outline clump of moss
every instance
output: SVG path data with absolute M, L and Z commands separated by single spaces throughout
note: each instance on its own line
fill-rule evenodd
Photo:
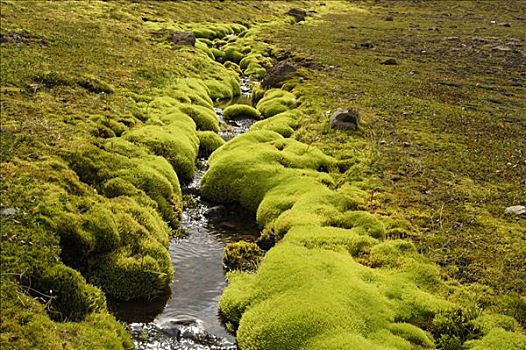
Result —
M 251 126 L 251 130 L 270 130 L 278 133 L 285 137 L 291 137 L 296 128 L 299 126 L 298 117 L 299 113 L 294 110 L 277 114 L 267 119 L 259 121 L 255 123 Z
M 114 93 L 114 87 L 109 84 L 104 82 L 97 78 L 93 76 L 84 76 L 76 82 L 81 87 L 91 92 L 99 94 L 101 93 L 110 94 Z
M 199 138 L 199 156 L 207 157 L 213 152 L 220 147 L 226 143 L 219 135 L 212 131 L 199 131 L 197 134 Z
M 100 289 L 88 284 L 78 271 L 61 264 L 57 264 L 44 270 L 36 279 L 35 284 L 35 288 L 42 291 L 45 295 L 49 295 L 50 303 L 49 313 L 52 319 L 62 321 L 66 320 L 73 321 L 80 321 L 87 315 L 94 312 L 100 312 L 106 310 L 106 300 Z
M 226 119 L 249 118 L 253 119 L 257 119 L 261 117 L 261 113 L 256 109 L 249 105 L 235 104 L 236 105 L 231 105 L 224 109 L 223 113 L 223 117 Z
M 257 103 L 256 108 L 266 117 L 271 117 L 280 113 L 282 113 L 295 108 L 299 105 L 295 97 L 292 93 L 279 89 L 270 89 L 265 93 L 263 98 Z
M 143 145 L 149 148 L 151 152 L 168 160 L 180 178 L 184 180 L 188 180 L 192 179 L 195 168 L 194 161 L 196 159 L 198 148 L 198 139 L 196 133 L 189 125 L 182 123 L 175 122 L 165 127 L 151 125 L 140 128 L 132 129 L 123 135 L 124 139 L 136 144 Z M 192 109 L 197 115 L 196 109 Z
M 224 251 L 223 264 L 229 270 L 255 271 L 260 261 L 264 254 L 264 251 L 259 248 L 257 244 L 251 242 L 241 241 L 226 244 Z

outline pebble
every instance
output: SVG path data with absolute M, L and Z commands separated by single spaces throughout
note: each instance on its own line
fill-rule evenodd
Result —
M 505 213 L 508 214 L 522 215 L 526 215 L 526 206 L 521 205 L 517 205 L 515 206 L 511 206 L 505 209 Z
M 15 214 L 17 210 L 15 208 L 11 207 L 9 208 L 7 208 L 0 210 L 0 215 L 3 216 L 10 216 Z

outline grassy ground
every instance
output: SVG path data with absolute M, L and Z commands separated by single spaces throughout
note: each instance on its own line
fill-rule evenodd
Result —
M 366 151 L 372 158 L 370 170 L 378 180 L 369 205 L 371 211 L 407 219 L 413 224 L 419 249 L 441 266 L 445 277 L 457 279 L 464 283 L 479 283 L 490 286 L 497 295 L 524 295 L 526 276 L 525 256 L 526 248 L 524 219 L 504 214 L 505 207 L 523 204 L 525 198 L 526 160 L 523 153 L 526 146 L 524 53 L 524 19 L 518 14 L 526 12 L 523 2 L 440 2 L 359 2 L 319 17 L 315 23 L 271 29 L 266 39 L 293 53 L 296 60 L 316 68 L 300 91 L 313 95 L 312 115 L 306 120 L 299 138 L 311 142 L 329 153 L 341 158 Z M 328 115 L 337 107 L 360 109 L 363 121 L 363 138 L 368 145 L 338 133 L 327 131 Z M 382 65 L 387 58 L 395 58 L 397 65 Z M 373 48 L 360 47 L 365 42 L 372 42 Z

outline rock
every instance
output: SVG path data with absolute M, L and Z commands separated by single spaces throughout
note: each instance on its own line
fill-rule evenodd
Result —
M 387 59 L 380 63 L 383 65 L 398 65 L 398 64 L 397 60 L 393 58 L 388 58 L 390 59 Z
M 304 21 L 307 15 L 307 13 L 304 9 L 298 8 L 292 8 L 288 10 L 286 14 L 291 16 L 295 18 L 296 23 L 303 21 Z
M 371 49 L 375 47 L 375 45 L 370 41 L 366 41 L 359 43 L 357 46 L 358 48 Z
M 502 45 L 498 45 L 500 46 L 496 46 L 491 49 L 493 51 L 508 52 L 513 50 L 510 47 Z
M 15 214 L 17 210 L 16 208 L 10 207 L 11 208 L 7 208 L 0 210 L 0 215 L 3 216 L 10 216 Z
M 203 214 L 209 221 L 215 221 L 219 220 L 225 215 L 226 211 L 226 207 L 222 205 L 218 205 L 207 209 Z
M 499 25 L 497 26 L 510 27 L 511 27 L 511 24 L 507 22 L 502 22 L 497 24 Z
M 517 205 L 515 206 L 511 206 L 505 209 L 505 213 L 508 214 L 522 215 L 526 215 L 526 206 L 521 205 Z
M 182 45 L 195 46 L 196 40 L 195 34 L 192 32 L 186 32 L 180 31 L 182 32 L 174 32 L 172 36 L 172 42 L 177 45 Z
M 459 37 L 455 36 L 450 36 L 445 38 L 447 39 L 445 40 L 452 41 L 458 41 L 459 39 Z
M 34 153 L 31 153 L 27 156 L 31 159 L 39 159 L 39 156 L 38 155 Z
M 393 21 L 394 19 L 395 18 L 391 15 L 388 15 L 383 18 L 385 21 Z
M 341 109 L 337 109 L 330 118 L 330 126 L 332 129 L 343 130 L 357 130 L 359 126 L 359 115 L 358 111 L 353 109 L 345 110 Z
M 276 65 L 267 71 L 267 72 L 260 85 L 264 88 L 280 88 L 284 82 L 288 79 L 297 71 L 295 66 L 289 63 L 285 62 L 281 62 Z

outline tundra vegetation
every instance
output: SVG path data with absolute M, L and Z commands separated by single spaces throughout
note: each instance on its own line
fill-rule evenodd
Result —
M 251 211 L 262 232 L 256 242 L 234 242 L 225 248 L 228 284 L 219 305 L 226 327 L 236 334 L 240 349 L 525 349 L 526 279 L 524 218 L 503 213 L 505 208 L 526 199 L 524 39 L 524 2 L 461 2 L 446 6 L 443 2 L 273 2 L 29 2 L 3 1 L 1 35 L 1 118 L 1 242 L 2 246 L 0 347 L 24 349 L 91 348 L 120 349 L 134 347 L 126 331 L 107 310 L 106 297 L 124 300 L 152 300 L 164 292 L 174 273 L 168 253 L 169 236 L 177 229 L 182 208 L 181 184 L 193 179 L 197 155 L 209 156 L 210 167 L 200 184 L 203 196 L 214 203 L 236 203 Z M 240 96 L 239 74 L 261 79 L 277 61 L 288 61 L 298 69 L 280 88 L 253 87 L 253 106 L 234 104 L 224 110 L 225 119 L 244 117 L 259 119 L 248 132 L 225 143 L 216 133 L 222 128 L 214 112 L 215 102 Z M 330 113 L 340 107 L 358 109 L 362 125 L 358 131 L 331 130 L 329 124 Z M 195 45 L 185 45 L 173 38 L 179 32 L 193 32 Z M 303 22 L 285 13 L 294 6 L 310 11 Z

